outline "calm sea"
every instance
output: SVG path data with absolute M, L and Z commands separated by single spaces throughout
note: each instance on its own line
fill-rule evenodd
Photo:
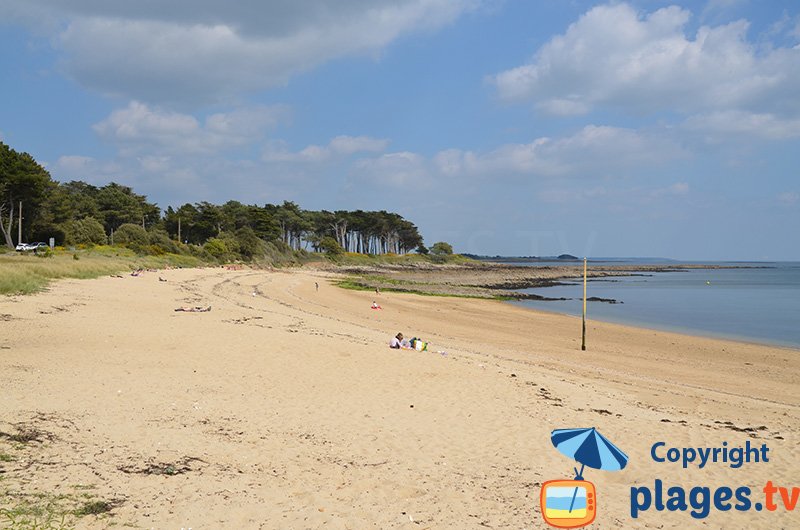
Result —
M 619 300 L 621 304 L 588 302 L 587 318 L 699 335 L 721 337 L 794 347 L 800 347 L 800 262 L 758 263 L 711 263 L 754 268 L 712 269 L 690 269 L 678 272 L 653 273 L 646 276 L 621 277 L 589 280 L 586 295 Z M 522 301 L 513 303 L 537 309 L 581 316 L 582 282 L 576 281 L 563 286 L 527 289 L 521 291 L 554 298 L 563 297 L 574 299 L 566 301 Z M 589 263 L 589 268 L 600 269 L 611 264 L 655 264 L 654 260 L 645 262 L 616 260 Z M 518 265 L 541 266 L 549 263 L 535 262 Z

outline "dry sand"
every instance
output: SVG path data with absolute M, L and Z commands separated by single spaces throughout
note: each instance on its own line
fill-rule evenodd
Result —
M 85 494 L 116 503 L 111 516 L 86 516 L 74 521 L 78 527 L 195 528 L 542 528 L 538 497 L 542 481 L 571 477 L 573 462 L 553 448 L 548 437 L 552 429 L 595 426 L 631 457 L 627 469 L 614 473 L 587 469 L 585 477 L 597 485 L 599 514 L 592 528 L 795 528 L 800 526 L 800 505 L 795 512 L 714 512 L 701 522 L 682 512 L 645 511 L 636 521 L 629 517 L 629 487 L 662 479 L 666 486 L 751 486 L 755 502 L 765 481 L 799 487 L 800 356 L 798 351 L 589 322 L 587 352 L 579 351 L 579 319 L 532 311 L 493 301 L 347 291 L 329 284 L 330 273 L 310 270 L 275 272 L 207 269 L 166 271 L 135 277 L 61 281 L 41 295 L 0 299 L 0 452 L 14 459 L 0 464 L 0 503 L 6 507 L 34 495 Z M 733 469 L 719 462 L 700 470 L 651 460 L 650 446 L 661 439 L 674 448 L 768 443 L 770 461 Z M 386 343 L 398 331 L 430 340 L 429 352 L 389 350 Z M 181 305 L 212 305 L 210 313 L 175 313 Z M 8 435 L 35 434 L 40 441 L 13 442 Z M 373 298 L 385 309 L 369 310 Z

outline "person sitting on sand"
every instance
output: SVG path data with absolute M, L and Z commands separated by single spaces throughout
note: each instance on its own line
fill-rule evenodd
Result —
M 379 310 L 383 308 L 375 301 L 373 301 L 371 308 L 371 309 L 375 310 Z
M 393 349 L 409 349 L 410 347 L 409 343 L 404 338 L 402 333 L 398 333 L 395 337 L 391 339 L 389 347 Z
M 188 306 L 184 306 L 175 309 L 174 311 L 179 312 L 211 312 L 211 306 L 204 307 L 200 306 L 193 306 L 195 307 Z

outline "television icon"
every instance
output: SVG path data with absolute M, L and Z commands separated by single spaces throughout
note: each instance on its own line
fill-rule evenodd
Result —
M 583 480 L 554 480 L 543 483 L 540 498 L 541 513 L 546 523 L 557 528 L 577 528 L 585 526 L 593 522 L 596 516 L 596 491 L 593 483 Z

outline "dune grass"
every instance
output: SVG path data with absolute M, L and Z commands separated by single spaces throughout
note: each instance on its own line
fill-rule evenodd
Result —
M 6 252 L 0 255 L 0 295 L 28 294 L 44 290 L 51 281 L 66 278 L 89 279 L 142 268 L 191 267 L 202 265 L 202 261 L 195 257 L 171 254 L 165 254 L 157 256 L 139 256 L 127 249 L 115 247 L 97 247 L 90 249 L 71 251 L 58 251 L 44 255 L 23 254 Z

